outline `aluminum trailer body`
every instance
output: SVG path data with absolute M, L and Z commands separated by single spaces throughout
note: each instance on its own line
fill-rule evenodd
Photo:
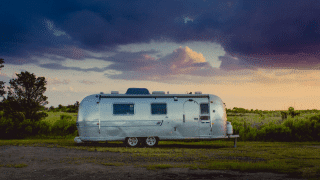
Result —
M 97 94 L 89 95 L 82 100 L 79 106 L 77 121 L 77 128 L 80 136 L 75 138 L 75 142 L 79 143 L 93 141 L 124 141 L 130 146 L 136 146 L 142 143 L 148 146 L 154 146 L 161 140 L 174 140 L 205 139 L 210 140 L 228 138 L 235 138 L 236 144 L 236 138 L 240 135 L 233 135 L 231 123 L 227 121 L 225 106 L 221 99 L 217 96 L 209 94 L 166 94 L 159 92 L 153 92 L 153 94 Z

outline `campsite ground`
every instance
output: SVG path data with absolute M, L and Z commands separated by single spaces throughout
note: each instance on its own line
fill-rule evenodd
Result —
M 0 179 L 38 179 L 42 178 L 51 179 L 137 179 L 238 179 L 258 179 L 262 180 L 271 179 L 300 179 L 286 174 L 263 172 L 254 172 L 223 170 L 214 170 L 195 168 L 190 168 L 184 167 L 178 169 L 176 165 L 182 162 L 191 164 L 196 162 L 191 157 L 186 156 L 176 162 L 171 159 L 152 157 L 136 156 L 132 153 L 127 153 L 104 151 L 99 151 L 99 146 L 93 146 L 94 150 L 90 151 L 83 149 L 77 149 L 62 147 L 58 147 L 54 145 L 45 146 L 41 145 L 18 145 L 4 145 L 0 146 L 0 161 L 3 167 L 0 167 Z M 111 144 L 111 148 L 132 149 L 139 150 L 144 148 L 131 148 L 121 147 L 121 144 Z M 244 161 L 257 161 L 257 159 L 246 158 Z M 156 162 L 156 166 L 150 165 Z

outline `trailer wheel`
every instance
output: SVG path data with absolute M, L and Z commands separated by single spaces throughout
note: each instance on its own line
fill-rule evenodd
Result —
M 128 137 L 127 139 L 126 137 L 125 144 L 126 146 L 131 147 L 138 147 L 140 144 L 140 140 L 136 137 Z
M 143 143 L 144 143 L 145 146 L 149 147 L 153 147 L 158 145 L 158 139 L 155 137 L 149 137 L 145 138 Z

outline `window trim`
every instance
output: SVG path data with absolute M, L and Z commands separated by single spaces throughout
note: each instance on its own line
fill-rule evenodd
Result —
M 117 116 L 132 116 L 136 114 L 135 111 L 136 111 L 135 108 L 135 103 L 127 102 L 122 102 L 124 103 L 121 102 L 117 103 L 119 102 L 115 103 L 112 103 L 112 115 Z M 131 103 L 134 107 L 133 114 L 114 114 L 114 105 L 116 105 L 117 104 L 122 104 L 127 105 L 127 104 L 131 105 Z
M 168 107 L 166 102 L 154 102 L 156 103 L 151 103 L 150 106 L 150 111 L 151 115 L 157 115 L 155 116 L 160 115 L 167 115 L 168 113 Z M 152 105 L 154 104 L 165 104 L 166 106 L 166 113 L 164 114 L 153 114 L 152 111 Z

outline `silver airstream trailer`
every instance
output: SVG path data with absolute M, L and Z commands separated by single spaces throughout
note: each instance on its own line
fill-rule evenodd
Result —
M 141 145 L 152 147 L 157 145 L 159 141 L 166 140 L 186 140 L 195 139 L 210 140 L 228 138 L 234 138 L 234 145 L 236 148 L 236 139 L 240 135 L 232 135 L 233 131 L 231 123 L 227 121 L 225 106 L 221 99 L 217 96 L 198 92 L 194 94 L 171 94 L 160 91 L 155 91 L 150 94 L 148 90 L 144 88 L 129 88 L 125 94 L 119 94 L 118 91 L 112 91 L 110 95 L 101 93 L 87 96 L 80 103 L 76 125 L 80 136 L 74 139 L 75 143 L 109 141 L 122 141 L 128 146 L 133 147 Z

